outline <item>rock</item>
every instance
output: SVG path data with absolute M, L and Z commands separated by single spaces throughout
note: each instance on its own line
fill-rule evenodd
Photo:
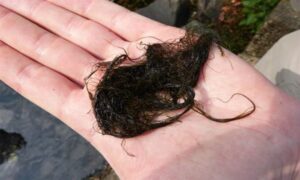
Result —
M 197 6 L 197 13 L 196 18 L 201 22 L 212 22 L 217 21 L 217 20 L 219 16 L 220 10 L 225 0 L 199 0 L 197 3 L 196 8 Z
M 190 17 L 192 9 L 191 2 L 190 0 L 156 0 L 155 2 L 151 4 L 147 7 L 137 10 L 136 12 L 144 16 L 148 17 L 152 19 L 168 25 L 174 25 L 179 27 L 182 26 L 187 23 L 187 22 Z
M 300 1 L 298 0 L 290 0 L 291 5 L 294 10 L 298 12 L 300 12 Z
M 283 36 L 300 28 L 300 14 L 298 13 L 292 8 L 290 3 L 286 0 L 282 0 L 272 12 L 268 17 L 266 21 L 261 28 L 256 34 L 245 50 L 240 56 L 245 59 L 249 62 L 253 64 L 257 63 L 260 58 L 272 47 L 274 43 L 278 41 Z
M 180 0 L 173 0 L 169 2 L 168 0 L 158 0 L 151 4 L 147 7 L 137 10 L 136 12 L 142 15 L 147 17 L 165 24 L 172 25 L 176 24 L 175 23 L 176 17 L 176 12 L 178 8 L 178 5 Z
M 192 15 L 196 13 L 196 18 L 201 22 L 213 21 L 217 19 L 219 15 L 220 9 L 225 0 L 197 0 L 199 1 L 191 0 L 156 0 L 155 2 L 144 8 L 137 11 L 139 13 L 145 16 L 168 25 L 173 25 L 179 27 L 186 25 L 191 18 Z
M 300 53 L 299 49 L 300 35 L 300 30 L 296 31 L 287 35 L 286 35 L 277 42 L 264 56 L 256 65 L 256 69 L 258 70 L 268 79 L 275 85 L 284 91 L 291 96 L 300 100 Z

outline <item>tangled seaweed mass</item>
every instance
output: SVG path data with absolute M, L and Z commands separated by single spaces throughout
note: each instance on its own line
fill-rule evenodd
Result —
M 146 46 L 146 53 L 141 57 L 137 59 L 131 59 L 125 54 L 117 57 L 108 65 L 103 77 L 97 86 L 94 95 L 89 92 L 95 117 L 96 117 L 98 125 L 103 134 L 111 135 L 116 137 L 125 138 L 133 137 L 141 134 L 147 131 L 165 126 L 177 121 L 185 113 L 192 109 L 213 120 L 218 121 L 218 119 L 212 117 L 207 114 L 198 107 L 194 99 L 195 93 L 193 89 L 197 84 L 199 76 L 209 56 L 210 50 L 214 42 L 214 36 L 210 34 L 206 34 L 199 36 L 192 33 L 188 33 L 177 42 L 167 43 L 158 43 Z M 236 118 L 232 118 L 227 120 L 228 121 L 244 117 L 252 113 L 252 111 Z M 103 65 L 99 64 L 99 68 Z

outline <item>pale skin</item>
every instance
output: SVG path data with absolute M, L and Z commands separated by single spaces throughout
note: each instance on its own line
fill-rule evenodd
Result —
M 125 149 L 136 157 L 128 156 L 121 145 L 122 139 L 101 134 L 96 128 L 95 119 L 91 111 L 91 103 L 84 85 L 84 78 L 88 76 L 94 63 L 110 59 L 126 50 L 132 57 L 142 53 L 137 47 L 140 41 L 152 41 L 145 38 L 152 36 L 164 41 L 179 38 L 184 35 L 184 31 L 158 23 L 126 10 L 105 0 L 0 0 L 0 38 L 1 42 L 0 53 L 0 79 L 28 99 L 55 116 L 77 132 L 93 145 L 107 160 L 122 179 L 297 179 L 300 147 L 300 102 L 288 96 L 273 85 L 252 67 L 235 55 L 226 50 L 223 57 L 217 47 L 212 48 L 210 58 L 196 88 L 196 98 L 206 111 L 215 116 L 223 118 L 237 115 L 252 106 L 248 101 L 241 97 L 236 97 L 227 103 L 223 103 L 219 100 L 228 100 L 234 93 L 241 93 L 253 100 L 257 107 L 256 111 L 246 118 L 228 123 L 218 123 L 207 119 L 197 113 L 190 111 L 182 118 L 181 122 L 149 132 L 134 138 L 126 139 Z M 101 72 L 96 75 L 101 76 Z

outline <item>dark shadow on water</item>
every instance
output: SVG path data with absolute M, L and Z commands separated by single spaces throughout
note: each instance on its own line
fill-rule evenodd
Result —
M 1 164 L 9 159 L 16 151 L 20 149 L 27 144 L 25 140 L 20 134 L 16 133 L 9 133 L 5 131 L 2 129 L 0 129 L 0 164 Z

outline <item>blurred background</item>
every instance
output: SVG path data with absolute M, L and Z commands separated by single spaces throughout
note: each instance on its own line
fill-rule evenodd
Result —
M 22 97 L 0 81 L 0 180 L 12 180 L 67 179 L 77 180 L 88 179 L 118 179 L 102 157 L 97 151 L 82 138 L 58 120 L 49 114 Z M 277 41 L 283 36 L 300 28 L 300 0 L 180 0 L 111 0 L 114 2 L 150 18 L 161 22 L 170 25 L 193 30 L 200 33 L 206 31 L 212 31 L 216 32 L 225 46 L 251 64 L 255 65 L 259 60 L 272 46 Z

